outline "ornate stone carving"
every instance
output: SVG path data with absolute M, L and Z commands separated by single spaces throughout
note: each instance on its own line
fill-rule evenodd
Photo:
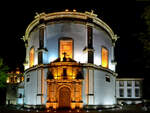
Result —
M 70 60 L 66 58 L 66 60 L 65 61 L 61 61 L 58 59 L 50 64 L 50 66 L 48 74 L 49 74 L 54 77 L 48 77 L 50 76 L 48 75 L 47 82 L 48 86 L 47 91 L 47 100 L 46 107 L 49 108 L 57 109 L 58 108 L 69 108 L 73 109 L 77 108 L 81 108 L 83 107 L 82 96 L 82 83 L 83 77 L 78 77 L 80 76 L 78 75 L 82 76 L 82 73 L 80 68 L 80 64 L 74 61 L 75 60 Z M 64 70 L 65 68 L 65 72 Z M 65 77 L 65 79 L 63 78 Z M 50 79 L 48 78 L 52 78 Z M 65 76 L 64 75 L 65 73 Z

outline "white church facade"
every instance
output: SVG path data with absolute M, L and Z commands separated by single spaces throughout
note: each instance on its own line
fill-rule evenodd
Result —
M 57 109 L 60 108 L 70 108 L 72 109 L 85 107 L 86 108 L 112 107 L 116 105 L 116 94 L 115 85 L 117 73 L 116 75 L 115 71 L 116 63 L 114 60 L 114 48 L 117 37 L 112 30 L 107 24 L 97 17 L 97 15 L 92 12 L 87 12 L 83 13 L 74 11 L 70 11 L 66 10 L 67 11 L 44 14 L 46 13 L 37 14 L 34 20 L 30 24 L 27 28 L 25 33 L 24 40 L 26 48 L 26 59 L 24 64 L 25 68 L 24 77 L 24 106 L 29 107 L 33 107 L 44 106 L 47 108 Z

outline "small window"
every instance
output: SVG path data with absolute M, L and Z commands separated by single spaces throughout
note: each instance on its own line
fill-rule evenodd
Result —
M 124 89 L 120 88 L 122 89 L 119 89 L 119 95 L 120 97 L 124 97 Z
M 132 96 L 132 90 L 131 89 L 127 89 L 127 96 L 130 97 Z
M 119 86 L 122 87 L 124 86 L 124 81 L 119 81 Z
M 14 83 L 14 77 L 10 77 L 10 83 Z
M 136 87 L 140 86 L 140 81 L 135 81 L 135 85 Z
M 38 64 L 42 64 L 43 62 L 42 60 L 43 58 L 41 50 L 38 54 Z
M 27 78 L 27 82 L 31 81 L 30 80 L 30 78 Z
M 18 98 L 22 98 L 22 94 L 20 93 Z
M 135 91 L 135 97 L 140 97 L 140 90 L 136 88 Z
M 93 48 L 93 30 L 92 26 L 88 25 L 87 27 L 87 31 L 88 35 L 87 33 L 88 38 L 87 43 L 88 41 L 88 48 Z
M 44 27 L 43 27 L 39 29 L 39 48 L 43 48 L 44 46 Z
M 110 76 L 108 75 L 107 74 L 105 78 L 107 82 L 110 82 Z
M 17 83 L 17 79 L 18 79 L 16 75 L 14 78 L 14 83 Z
M 108 49 L 107 49 L 103 47 L 102 48 L 102 54 L 101 52 L 102 56 L 102 67 L 108 68 Z
M 130 87 L 132 86 L 132 81 L 127 81 L 127 86 Z
M 67 79 L 67 69 L 65 68 L 63 68 L 63 75 L 62 75 L 64 79 Z
M 27 77 L 26 82 L 29 82 L 30 80 L 30 76 L 28 74 Z

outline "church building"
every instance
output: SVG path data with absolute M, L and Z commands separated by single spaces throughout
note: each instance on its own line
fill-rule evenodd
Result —
M 26 48 L 26 57 L 24 65 L 25 66 L 24 79 L 24 106 L 29 107 L 44 107 L 53 109 L 66 108 L 74 109 L 79 108 L 90 108 L 113 107 L 116 105 L 116 97 L 115 84 L 117 75 L 115 72 L 116 63 L 114 60 L 114 50 L 115 44 L 117 37 L 112 30 L 106 23 L 99 19 L 97 15 L 92 12 L 81 12 L 65 10 L 61 12 L 47 13 L 41 13 L 36 15 L 34 20 L 30 23 L 26 30 L 25 35 L 23 38 Z

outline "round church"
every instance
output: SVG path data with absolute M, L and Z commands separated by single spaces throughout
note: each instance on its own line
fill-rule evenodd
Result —
M 36 15 L 34 20 L 30 23 L 26 30 L 24 38 L 26 49 L 26 59 L 24 64 L 25 68 L 24 77 L 24 105 L 27 107 L 36 107 L 43 106 L 47 108 L 55 109 L 66 108 L 74 109 L 79 108 L 93 108 L 97 109 L 103 107 L 113 107 L 116 103 L 115 84 L 117 73 L 116 75 L 115 70 L 116 64 L 114 56 L 114 50 L 115 44 L 117 37 L 112 30 L 107 24 L 97 17 L 97 15 L 92 12 L 81 12 L 65 10 L 61 12 L 47 13 L 41 13 Z

